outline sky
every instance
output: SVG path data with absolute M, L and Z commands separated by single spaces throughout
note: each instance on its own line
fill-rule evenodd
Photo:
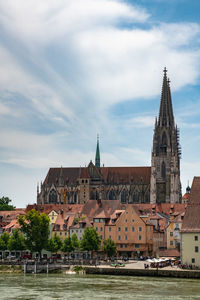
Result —
M 159 110 L 163 72 L 164 67 L 167 67 L 170 81 L 175 121 L 180 131 L 180 141 L 182 149 L 181 170 L 182 191 L 184 195 L 188 180 L 190 185 L 194 176 L 200 175 L 200 15 L 200 0 L 90 0 L 1 0 L 0 5 L 0 156 L 0 196 L 8 196 L 16 207 L 22 207 L 36 202 L 37 183 L 43 181 L 50 167 L 73 167 L 86 166 L 95 156 L 97 133 L 100 137 L 101 164 L 108 166 L 150 166 L 154 123 Z

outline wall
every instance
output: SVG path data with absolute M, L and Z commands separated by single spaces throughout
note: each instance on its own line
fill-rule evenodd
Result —
M 183 264 L 192 264 L 200 267 L 200 232 L 198 233 L 183 233 L 182 231 L 182 235 L 181 252 L 181 259 Z M 197 246 L 198 248 L 198 252 L 195 252 L 195 247 Z M 195 236 L 199 237 L 197 241 L 195 241 Z M 195 262 L 193 264 L 192 259 L 193 257 L 195 260 Z

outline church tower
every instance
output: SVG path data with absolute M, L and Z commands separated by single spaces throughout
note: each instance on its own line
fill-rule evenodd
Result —
M 97 142 L 96 151 L 95 162 L 95 166 L 98 168 L 100 168 L 100 157 L 99 142 L 99 135 L 97 135 Z
M 174 122 L 174 118 L 171 98 L 170 83 L 169 79 L 167 77 L 167 71 L 165 67 L 164 71 L 162 91 L 161 98 L 159 116 L 157 121 L 156 117 L 154 132 L 153 145 L 151 167 L 151 180 L 150 203 L 181 203 L 181 194 L 180 171 L 180 156 L 181 154 L 179 142 L 179 132 L 177 127 Z

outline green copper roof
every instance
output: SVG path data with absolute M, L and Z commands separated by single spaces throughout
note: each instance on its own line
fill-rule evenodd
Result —
M 97 134 L 97 143 L 96 152 L 95 161 L 95 165 L 96 167 L 100 168 L 100 157 L 99 142 L 99 137 Z

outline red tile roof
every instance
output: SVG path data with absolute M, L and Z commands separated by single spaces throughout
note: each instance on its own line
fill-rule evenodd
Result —
M 197 177 L 197 176 L 193 178 L 193 181 L 190 193 L 190 203 L 193 203 L 200 204 L 200 177 Z
M 158 255 L 161 257 L 180 257 L 180 252 L 176 249 L 167 249 L 163 250 L 159 250 L 158 252 Z
M 190 201 L 188 206 L 187 207 L 184 218 L 181 231 L 184 232 L 200 232 L 200 187 L 200 177 L 194 177 L 191 189 L 190 196 Z
M 150 181 L 151 171 L 151 167 L 102 167 L 101 169 L 101 173 L 103 176 L 106 183 L 128 183 L 132 182 L 141 183 L 141 182 L 145 183 L 149 183 Z
M 100 167 L 100 173 L 102 174 L 103 178 L 106 183 L 128 183 L 132 182 L 141 183 L 141 182 L 146 183 L 150 183 L 151 167 Z M 77 167 L 72 168 L 62 168 L 62 177 L 64 180 L 65 184 L 75 184 L 78 178 L 90 178 L 89 173 L 87 167 Z M 61 168 L 50 168 L 46 177 L 44 183 L 49 185 L 56 184 L 57 186 L 61 172 Z

